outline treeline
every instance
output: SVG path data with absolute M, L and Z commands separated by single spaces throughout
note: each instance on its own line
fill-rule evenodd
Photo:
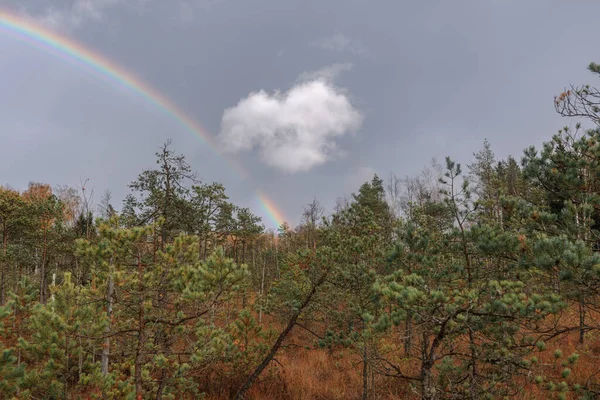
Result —
M 467 168 L 448 158 L 443 166 L 434 162 L 419 175 L 400 179 L 392 174 L 385 182 L 376 175 L 349 198 L 341 198 L 329 215 L 315 200 L 304 208 L 302 223 L 293 229 L 284 224 L 277 232 L 268 232 L 251 210 L 231 204 L 221 183 L 200 183 L 185 160 L 166 143 L 156 155 L 157 168 L 141 172 L 117 213 L 107 192 L 94 210 L 85 184 L 78 190 L 33 183 L 23 192 L 0 187 L 0 296 L 0 398 L 44 399 L 77 398 L 185 399 L 192 398 L 303 398 L 287 385 L 281 355 L 290 360 L 302 352 L 322 353 L 336 360 L 350 360 L 360 385 L 336 398 L 494 399 L 499 398 L 594 398 L 600 395 L 600 369 L 595 361 L 600 346 L 598 296 L 600 289 L 600 94 L 593 86 L 572 87 L 554 100 L 560 114 L 584 119 L 595 128 L 563 128 L 539 149 L 527 148 L 521 159 L 497 160 L 487 140 Z M 600 68 L 592 63 L 589 70 L 600 75 Z

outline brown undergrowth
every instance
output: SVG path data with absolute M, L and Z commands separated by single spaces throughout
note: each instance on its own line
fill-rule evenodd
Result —
M 267 399 L 316 400 L 361 399 L 363 387 L 361 358 L 349 349 L 337 349 L 331 350 L 315 347 L 315 336 L 296 326 L 280 351 L 256 384 L 252 387 L 247 396 L 249 400 Z M 558 381 L 565 380 L 570 383 L 584 383 L 600 380 L 594 375 L 600 368 L 600 333 L 593 330 L 586 333 L 584 344 L 579 343 L 579 331 L 575 329 L 549 341 L 545 350 L 532 352 L 545 366 L 546 372 Z M 406 380 L 372 374 L 369 378 L 370 399 L 418 399 L 419 395 Z M 244 377 L 223 380 L 213 375 L 214 379 L 205 386 L 208 400 L 222 400 L 229 399 L 243 382 Z M 532 383 L 532 378 L 527 382 L 523 382 L 523 389 L 515 399 L 538 400 L 552 398 L 549 393 Z M 563 367 L 555 358 L 556 350 L 562 351 L 562 359 L 574 353 L 580 354 L 580 358 L 571 368 L 572 372 L 568 379 L 562 379 L 561 374 Z M 577 308 L 571 307 L 560 316 L 560 326 L 576 327 L 578 319 Z M 406 373 L 416 376 L 419 372 L 415 363 L 407 363 Z M 279 328 L 280 324 L 267 318 L 263 321 L 264 327 Z M 398 351 L 402 350 L 398 342 Z M 566 398 L 578 398 L 572 395 Z

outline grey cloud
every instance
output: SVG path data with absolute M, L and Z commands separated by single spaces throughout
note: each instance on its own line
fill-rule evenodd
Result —
M 322 38 L 311 43 L 312 45 L 328 50 L 339 52 L 346 52 L 362 56 L 371 56 L 370 52 L 366 46 L 360 40 L 351 38 L 341 33 L 336 33 L 330 36 Z
M 265 162 L 263 150 L 264 137 L 253 137 L 250 149 L 237 151 L 235 158 L 253 179 L 246 181 L 227 169 L 226 162 L 174 120 L 129 90 L 97 78 L 95 73 L 14 38 L 13 33 L 0 32 L 2 47 L 0 113 L 0 181 L 24 189 L 29 179 L 76 186 L 81 176 L 90 178 L 99 193 L 109 187 L 115 195 L 115 207 L 127 191 L 127 185 L 143 168 L 153 167 L 153 154 L 163 141 L 173 137 L 175 150 L 184 153 L 205 181 L 222 181 L 234 202 L 261 214 L 253 196 L 256 188 L 267 194 L 294 222 L 299 222 L 302 206 L 316 196 L 330 210 L 338 196 L 357 190 L 363 180 L 370 179 L 370 168 L 385 178 L 392 171 L 399 176 L 416 174 L 432 156 L 442 160 L 448 155 L 466 165 L 487 136 L 498 156 L 519 155 L 528 144 L 539 144 L 564 125 L 576 122 L 559 118 L 554 111 L 552 98 L 570 83 L 600 84 L 585 68 L 590 61 L 600 60 L 596 47 L 600 2 L 541 0 L 399 2 L 391 0 L 370 3 L 363 0 L 214 1 L 194 0 L 124 0 L 110 4 L 94 2 L 97 13 L 81 10 L 80 24 L 66 33 L 91 50 L 107 57 L 155 88 L 216 136 L 223 121 L 223 112 L 262 88 L 266 99 L 281 107 L 290 88 L 321 78 L 365 117 L 359 133 L 328 138 L 336 145 L 325 150 L 325 163 L 306 172 L 291 176 Z M 52 9 L 62 13 L 72 10 L 76 0 L 0 0 L 0 8 L 14 12 L 24 8 L 31 16 L 42 18 Z M 296 82 L 297 75 L 329 65 L 330 69 L 304 75 Z M 330 66 L 352 61 L 352 70 Z M 563 21 L 578 21 L 566 29 Z
M 102 20 L 105 16 L 105 12 L 112 7 L 121 6 L 141 6 L 152 0 L 67 0 L 69 1 L 56 2 L 43 8 L 35 7 L 26 1 L 18 6 L 19 11 L 22 15 L 43 25 L 52 29 L 69 30 L 81 27 L 89 22 L 97 22 Z
M 197 18 L 199 14 L 205 14 L 211 11 L 213 7 L 223 4 L 230 0 L 180 0 L 178 3 L 179 13 L 179 17 L 182 23 L 190 24 Z
M 316 71 L 309 72 L 305 72 L 300 75 L 297 80 L 299 82 L 303 82 L 317 80 L 324 80 L 328 82 L 334 82 L 336 79 L 342 72 L 352 70 L 353 64 L 351 63 L 338 63 L 327 66 Z

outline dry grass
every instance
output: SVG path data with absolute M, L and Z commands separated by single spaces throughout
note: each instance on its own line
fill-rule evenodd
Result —
M 263 379 L 250 390 L 247 396 L 249 400 L 270 399 L 313 400 L 347 400 L 360 399 L 362 392 L 362 380 L 360 358 L 356 355 L 346 351 L 331 353 L 326 350 L 318 349 L 287 348 L 277 358 L 277 362 L 272 362 Z M 374 385 L 377 386 L 378 399 L 407 399 L 406 387 L 405 383 L 389 378 L 376 377 Z M 228 397 L 207 397 L 213 400 L 223 400 Z
M 297 326 L 286 340 L 284 346 L 248 393 L 247 398 L 253 400 L 263 399 L 322 400 L 360 399 L 362 392 L 362 366 L 360 357 L 350 349 L 338 349 L 331 351 L 312 347 L 315 337 Z M 573 371 L 565 381 L 569 383 L 584 383 L 600 369 L 600 331 L 587 332 L 584 345 L 579 343 L 579 331 L 573 331 L 547 343 L 547 349 L 536 355 L 542 364 L 548 365 L 545 371 L 560 381 L 563 367 L 560 362 L 573 353 L 578 353 L 580 357 L 576 364 L 568 367 Z M 223 369 L 216 368 L 210 371 L 199 372 L 198 378 L 207 394 L 207 400 L 228 400 L 242 384 L 247 374 L 225 374 Z M 411 390 L 407 382 L 399 379 L 374 376 L 370 382 L 371 393 L 370 400 L 415 399 L 420 397 Z M 551 398 L 548 392 L 543 391 L 536 385 L 528 384 L 516 399 L 530 400 Z M 578 311 L 576 307 L 571 307 L 560 316 L 560 326 L 578 326 Z M 272 328 L 276 331 L 281 331 L 283 325 L 268 316 L 263 319 L 264 329 Z M 561 349 L 562 356 L 557 363 L 554 356 L 556 349 Z M 404 364 L 412 366 L 406 372 L 416 375 L 416 364 Z M 590 312 L 587 317 L 599 321 L 598 315 Z M 600 375 L 592 377 L 594 383 L 600 382 Z
M 249 392 L 247 398 L 252 400 L 267 399 L 318 400 L 360 399 L 362 392 L 362 366 L 359 356 L 350 350 L 336 350 L 332 352 L 325 349 L 318 349 L 309 347 L 314 341 L 310 334 L 296 327 L 276 357 L 276 361 L 272 362 Z M 547 367 L 547 372 L 557 378 L 557 382 L 561 380 L 562 367 L 559 362 L 576 352 L 580 355 L 578 362 L 571 367 L 572 373 L 566 381 L 570 383 L 583 383 L 593 374 L 600 369 L 600 332 L 591 332 L 587 334 L 583 345 L 579 343 L 579 333 L 574 331 L 548 343 L 546 350 L 537 354 L 542 364 L 555 365 L 555 367 Z M 390 400 L 395 399 L 419 399 L 418 395 L 412 391 L 407 382 L 398 379 L 375 376 L 370 384 L 372 391 L 370 399 Z M 210 400 L 224 400 L 229 398 L 242 383 L 243 377 L 237 382 L 221 382 L 222 387 L 206 396 Z M 517 398 L 530 400 L 551 398 L 548 392 L 540 390 L 536 385 L 528 384 Z M 575 326 L 578 320 L 577 308 L 572 307 L 561 316 L 561 324 Z M 553 357 L 556 349 L 562 350 L 562 356 L 558 363 Z M 266 327 L 272 321 L 265 321 Z

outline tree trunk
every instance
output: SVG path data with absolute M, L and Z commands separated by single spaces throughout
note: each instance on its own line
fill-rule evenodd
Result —
M 412 343 L 412 318 L 410 313 L 409 313 L 406 320 L 405 327 L 404 349 L 404 356 L 409 358 L 411 349 Z
M 165 369 L 162 369 L 161 374 L 159 380 L 159 386 L 157 390 L 156 400 L 162 400 L 162 394 L 165 386 L 166 378 L 166 374 Z
M 7 262 L 6 258 L 7 254 L 8 234 L 6 224 L 4 221 L 3 228 L 3 258 L 1 267 L 0 288 L 0 305 L 5 305 L 5 298 L 6 270 Z
M 423 332 L 422 343 L 422 354 L 423 360 L 421 364 L 420 378 L 421 382 L 421 396 L 423 400 L 436 400 L 436 392 L 435 383 L 432 375 L 431 370 L 433 366 L 433 361 L 430 353 L 427 348 L 429 341 L 425 332 Z
M 431 372 L 428 370 L 423 373 L 422 390 L 422 400 L 434 400 L 437 398 L 435 386 Z
M 245 264 L 246 260 L 245 258 L 246 256 L 246 239 L 242 240 L 242 264 Z
M 579 333 L 579 343 L 582 344 L 584 343 L 585 335 L 585 325 L 586 311 L 583 296 L 582 298 L 579 302 L 579 328 L 580 326 Z
M 278 260 L 278 240 L 279 239 L 275 238 L 275 260 L 277 275 L 279 279 L 281 275 L 280 272 Z
M 145 328 L 144 304 L 143 299 L 144 290 L 143 283 L 143 269 L 140 256 L 138 254 L 138 271 L 139 287 L 138 318 L 138 340 L 136 348 L 134 366 L 135 370 L 134 377 L 136 396 L 136 400 L 143 400 L 142 372 L 142 368 L 144 357 Z
M 212 199 L 209 199 L 205 223 L 206 231 L 204 235 L 203 258 L 206 258 L 208 254 L 207 248 L 208 244 L 208 240 L 209 232 L 211 231 L 210 224 L 210 218 L 212 214 L 211 210 L 212 206 Z M 214 247 L 214 242 L 213 245 Z
M 261 284 L 260 295 L 261 301 L 259 311 L 259 324 L 262 324 L 262 312 L 263 308 L 264 290 L 265 277 L 266 263 L 266 254 L 264 257 L 262 270 L 261 279 Z
M 471 384 L 470 389 L 471 399 L 477 400 L 476 387 L 478 386 L 476 385 L 477 373 L 477 363 L 478 359 L 477 352 L 477 347 L 474 338 L 473 330 L 469 328 L 469 339 L 471 350 Z
M 65 347 L 64 351 L 65 355 L 65 365 L 63 375 L 63 383 L 64 387 L 63 392 L 63 399 L 67 399 L 68 398 L 67 393 L 68 395 L 69 385 L 68 387 L 69 379 L 68 381 L 69 375 L 69 369 L 70 371 L 69 362 L 70 355 L 69 348 L 69 337 L 70 336 L 66 335 L 65 340 Z
M 242 293 L 242 308 L 246 309 L 248 302 L 248 298 L 247 289 L 245 286 Z M 245 240 L 246 239 L 242 240 L 242 256 L 241 263 L 245 265 L 245 256 L 246 244 Z
M 367 344 L 365 343 L 362 356 L 363 358 L 363 369 L 362 373 L 363 387 L 362 399 L 367 400 L 368 398 L 368 359 Z
M 42 253 L 42 257 L 40 269 L 40 303 L 46 303 L 46 297 L 45 288 L 46 284 L 45 280 L 46 270 L 47 246 L 47 230 L 44 226 L 43 248 Z
M 165 196 L 163 208 L 162 213 L 164 219 L 163 224 L 161 228 L 161 250 L 164 250 L 164 247 L 167 240 L 167 234 L 169 233 L 171 221 L 169 217 L 170 200 L 171 192 L 171 178 L 170 167 L 168 161 L 166 160 L 165 149 L 163 152 L 163 166 L 165 169 Z
M 107 292 L 107 316 L 109 321 L 105 329 L 105 336 L 102 352 L 101 367 L 102 375 L 104 376 L 108 375 L 109 369 L 110 343 L 110 338 L 109 336 L 111 327 L 111 321 L 113 304 L 113 300 L 114 284 L 112 274 L 109 274 Z
M 142 374 L 143 354 L 143 345 L 145 340 L 144 323 L 143 306 L 140 306 L 139 314 L 138 319 L 138 323 L 140 324 L 138 332 L 138 341 L 136 349 L 135 358 L 135 382 L 136 400 L 143 400 Z
M 434 339 L 431 343 L 431 347 L 429 349 L 429 339 L 427 331 L 422 331 L 421 348 L 421 360 L 422 358 L 420 376 L 422 393 L 422 399 L 431 400 L 437 399 L 440 396 L 438 396 L 435 384 L 435 380 L 431 373 L 431 371 L 435 363 L 437 356 L 436 352 L 446 335 L 446 328 L 449 321 L 457 315 L 457 312 L 449 316 L 440 324 L 439 331 Z
M 161 251 L 163 251 L 167 241 L 171 239 L 173 226 L 170 215 L 171 199 L 173 188 L 172 178 L 176 183 L 176 178 L 173 177 L 171 173 L 171 168 L 166 153 L 166 147 L 163 151 L 163 166 L 165 170 L 165 197 L 163 213 L 164 222 L 161 231 Z M 161 273 L 160 284 L 157 296 L 156 303 L 159 308 L 163 308 L 167 300 L 166 282 L 165 282 L 167 274 L 164 270 Z M 164 330 L 160 329 L 155 335 L 155 343 L 164 348 L 166 339 Z M 158 387 L 156 399 L 161 399 L 164 387 L 165 371 L 163 369 L 159 378 L 159 387 Z
M 271 361 L 281 346 L 284 340 L 294 327 L 298 318 L 302 312 L 310 302 L 318 289 L 325 281 L 329 271 L 326 271 L 313 286 L 311 290 L 306 297 L 296 312 L 291 317 L 285 329 L 281 332 L 276 341 L 265 358 L 263 360 L 256 368 L 237 393 L 234 398 L 236 400 L 242 400 L 247 392 L 256 380 Z

